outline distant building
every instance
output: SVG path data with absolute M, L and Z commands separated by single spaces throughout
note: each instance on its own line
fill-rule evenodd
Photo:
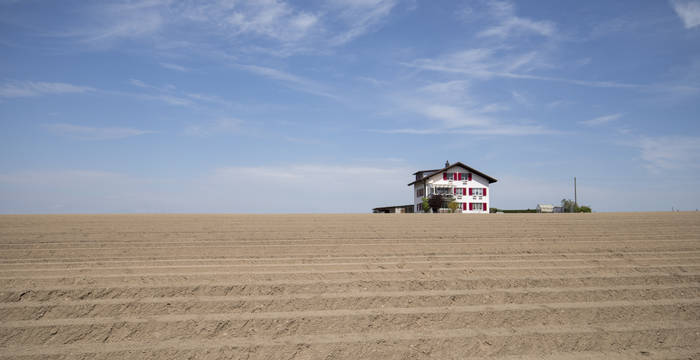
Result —
M 386 207 L 379 207 L 372 209 L 374 214 L 375 213 L 413 213 L 414 207 L 414 206 L 409 204 L 409 205 L 388 206 Z
M 555 213 L 564 213 L 564 208 L 561 206 L 554 206 L 553 211 Z
M 422 212 L 422 199 L 435 194 L 442 195 L 445 199 L 440 212 L 449 211 L 448 206 L 449 202 L 454 201 L 458 204 L 458 212 L 465 213 L 489 213 L 489 185 L 498 181 L 496 179 L 470 167 L 460 162 L 451 165 L 447 162 L 442 169 L 421 170 L 414 173 L 416 179 L 407 186 L 413 186 L 415 212 Z
M 554 205 L 548 204 L 538 204 L 536 208 L 537 213 L 553 213 L 554 211 Z

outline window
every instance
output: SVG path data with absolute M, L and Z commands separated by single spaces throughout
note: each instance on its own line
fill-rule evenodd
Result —
M 472 195 L 475 196 L 483 196 L 483 189 L 481 188 L 473 188 L 472 191 Z
M 423 197 L 425 193 L 424 194 L 424 189 L 422 188 L 420 188 L 416 190 L 416 197 Z
M 462 180 L 466 180 L 467 178 L 465 173 L 450 172 L 446 172 L 444 173 L 443 174 L 443 180 L 449 180 L 447 181 L 454 180 L 458 180 L 456 181 Z
M 472 210 L 477 211 L 482 211 L 483 209 L 483 203 L 472 203 Z
M 442 195 L 453 195 L 453 189 L 448 187 L 438 187 L 436 188 L 435 189 L 435 194 Z
M 467 181 L 468 179 L 468 173 L 459 173 L 459 174 L 458 178 L 463 181 Z

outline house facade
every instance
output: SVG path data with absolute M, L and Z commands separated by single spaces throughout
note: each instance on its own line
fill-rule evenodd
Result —
M 435 194 L 442 195 L 444 199 L 441 211 L 447 212 L 449 202 L 454 201 L 458 204 L 458 212 L 465 213 L 489 213 L 490 203 L 489 199 L 492 194 L 488 186 L 498 180 L 460 162 L 452 164 L 448 162 L 442 169 L 422 170 L 415 172 L 416 179 L 407 185 L 413 187 L 414 205 L 415 212 L 422 212 L 423 197 L 429 198 Z

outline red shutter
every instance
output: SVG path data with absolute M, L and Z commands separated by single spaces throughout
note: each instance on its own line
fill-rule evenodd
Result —
M 463 194 L 462 195 L 466 196 L 466 188 L 463 188 Z
M 486 211 L 487 211 L 487 203 L 483 203 L 482 207 L 483 205 L 483 210 Z
M 472 173 L 468 173 L 468 181 L 472 181 Z
M 456 174 L 458 174 L 458 180 L 462 180 L 462 173 L 460 172 Z
M 471 211 L 473 208 L 473 203 L 469 203 L 469 210 Z
M 443 173 L 443 180 L 447 180 L 447 173 Z
M 471 196 L 473 193 L 472 188 L 469 188 L 469 195 Z
M 487 196 L 487 188 L 484 188 L 483 191 L 483 196 Z
M 457 193 L 457 188 L 453 188 L 454 195 L 458 194 Z
M 462 206 L 463 210 L 465 210 L 466 212 L 467 207 L 467 203 L 463 203 Z
M 457 180 L 457 173 L 452 173 L 453 177 L 453 180 Z

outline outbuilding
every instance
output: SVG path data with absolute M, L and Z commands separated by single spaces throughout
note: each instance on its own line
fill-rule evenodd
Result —
M 554 211 L 554 205 L 548 204 L 538 204 L 536 208 L 537 213 L 553 213 Z

